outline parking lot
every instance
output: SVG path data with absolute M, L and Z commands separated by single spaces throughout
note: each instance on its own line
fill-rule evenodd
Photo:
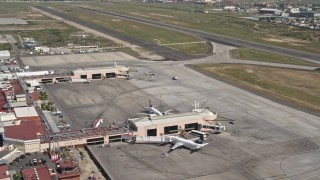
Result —
M 50 168 L 55 168 L 55 165 L 51 160 L 48 155 L 43 153 L 38 152 L 36 153 L 32 153 L 22 154 L 9 163 L 9 170 L 14 170 L 17 172 L 18 172 L 22 169 L 28 169 L 37 167 L 42 166 L 47 166 Z

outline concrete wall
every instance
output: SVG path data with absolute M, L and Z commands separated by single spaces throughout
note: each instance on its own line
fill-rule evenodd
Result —
M 29 116 L 31 117 L 17 117 L 17 119 L 24 121 L 33 121 L 37 124 L 40 124 L 40 117 L 38 116 L 31 116 L 33 117 Z
M 66 147 L 74 146 L 85 145 L 87 144 L 87 139 L 92 139 L 104 137 L 103 136 L 99 137 L 95 137 L 79 139 L 72 139 L 63 141 L 55 142 L 51 142 L 49 146 L 49 143 L 42 143 L 40 147 L 41 151 L 48 149 L 50 147 L 51 149 L 55 148 Z M 106 144 L 108 143 L 108 139 L 107 135 L 104 139 L 104 143 Z
M 169 123 L 165 123 L 158 125 L 146 126 L 142 126 L 138 127 L 137 131 L 137 135 L 142 136 L 147 136 L 147 130 L 150 129 L 157 129 L 157 136 L 165 135 L 164 134 L 164 127 L 171 126 L 173 126 L 178 125 L 178 129 L 181 129 L 179 128 L 180 126 L 182 130 L 183 129 L 185 128 L 185 124 L 189 124 L 194 123 L 202 124 L 204 123 L 203 119 L 191 119 L 191 120 L 179 122 Z
M 25 153 L 29 152 L 29 153 L 33 152 L 37 152 L 40 151 L 40 139 L 37 140 L 27 141 L 24 142 L 24 151 Z

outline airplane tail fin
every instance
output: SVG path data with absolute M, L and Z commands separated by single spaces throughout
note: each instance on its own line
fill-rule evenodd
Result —
M 151 103 L 151 100 L 149 98 L 149 107 L 153 107 Z
M 203 144 L 199 144 L 197 145 L 197 149 L 199 149 L 209 144 L 210 143 L 205 143 Z

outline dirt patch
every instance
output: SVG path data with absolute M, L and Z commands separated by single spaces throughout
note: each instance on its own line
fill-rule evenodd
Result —
M 130 12 L 130 14 L 143 17 L 148 17 L 150 16 L 139 14 L 141 13 L 134 12 Z
M 266 41 L 273 42 L 285 43 L 289 44 L 293 46 L 304 46 L 303 44 L 307 43 L 311 43 L 310 42 L 297 39 L 285 37 L 272 37 L 268 38 L 261 38 Z
M 123 20 L 120 19 L 112 19 L 113 22 L 119 22 Z
M 130 26 L 136 29 L 139 29 L 139 27 L 135 25 L 132 25 Z
M 162 17 L 175 18 L 176 18 L 176 17 L 168 15 L 160 14 L 154 13 L 150 13 L 150 15 L 158 16 Z
M 74 148 L 76 149 L 72 149 L 72 153 L 69 154 L 72 154 L 72 158 L 77 159 L 79 159 L 79 167 L 81 171 L 81 174 L 80 179 L 83 180 L 88 180 L 88 179 L 90 176 L 91 175 L 95 177 L 96 179 L 103 180 L 105 179 L 98 168 L 97 167 L 91 159 L 87 152 L 84 148 Z

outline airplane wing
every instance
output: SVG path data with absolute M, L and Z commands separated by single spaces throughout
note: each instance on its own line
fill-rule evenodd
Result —
M 170 112 L 174 109 L 171 109 L 163 112 L 164 115 L 171 114 Z
M 201 139 L 199 138 L 201 137 L 195 137 L 197 138 L 187 139 L 194 142 L 195 142 Z
M 173 147 L 171 149 L 173 150 L 179 147 L 185 145 L 181 142 L 176 142 L 178 143 L 175 143 Z

